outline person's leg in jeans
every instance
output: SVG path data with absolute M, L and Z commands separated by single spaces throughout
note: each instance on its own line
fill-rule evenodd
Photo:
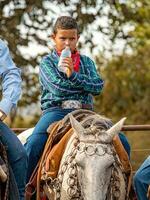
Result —
M 24 200 L 25 187 L 26 181 L 27 163 L 27 155 L 25 150 L 23 146 L 17 137 L 4 123 L 0 121 L 0 139 L 4 146 L 6 147 L 8 156 L 8 161 L 11 167 L 17 184 L 19 192 L 20 200 Z
M 32 134 L 27 140 L 26 144 L 25 145 L 25 149 L 26 149 L 29 161 L 28 162 L 27 180 L 27 184 L 39 160 L 41 156 L 45 145 L 48 137 L 47 133 L 47 129 L 49 126 L 51 124 L 56 121 L 58 121 L 62 119 L 65 115 L 72 111 L 72 109 L 68 109 L 54 108 L 55 109 L 51 109 L 47 112 L 42 115 L 40 119 L 36 125 L 34 130 Z
M 148 200 L 147 195 L 146 197 L 147 193 L 148 187 L 150 183 L 150 155 L 143 163 L 137 171 L 134 177 L 134 184 L 135 190 L 137 197 L 138 200 Z

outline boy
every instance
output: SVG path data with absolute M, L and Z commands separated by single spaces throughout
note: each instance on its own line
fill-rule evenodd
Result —
M 67 114 L 75 109 L 93 109 L 93 95 L 99 95 L 103 87 L 104 82 L 98 74 L 96 70 L 94 62 L 88 57 L 80 54 L 77 50 L 76 46 L 79 38 L 79 30 L 76 21 L 71 17 L 63 16 L 58 18 L 55 24 L 53 29 L 53 33 L 51 37 L 55 44 L 55 49 L 51 53 L 44 57 L 40 65 L 40 82 L 42 90 L 41 107 L 43 114 L 36 126 L 32 135 L 28 139 L 25 145 L 29 159 L 28 173 L 27 178 L 27 183 L 33 171 L 36 166 L 41 155 L 48 136 L 47 135 L 46 131 L 49 125 L 56 121 L 60 120 Z M 64 58 L 62 63 L 68 70 L 64 73 L 59 71 L 58 67 L 59 57 L 62 51 L 65 47 L 69 47 L 72 53 L 71 57 Z

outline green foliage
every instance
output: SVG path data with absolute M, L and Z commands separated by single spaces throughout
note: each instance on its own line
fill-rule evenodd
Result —
M 128 116 L 128 123 L 143 123 L 150 122 L 150 114 L 149 110 L 150 106 L 150 72 L 150 57 L 149 59 L 150 51 L 149 46 L 145 46 L 140 48 L 139 50 L 131 55 L 124 54 L 115 58 L 108 62 L 106 67 L 103 70 L 103 74 L 105 82 L 105 87 L 101 99 L 97 98 L 96 104 L 97 110 L 103 113 L 107 113 L 110 117 L 117 118 L 121 116 Z
M 120 55 L 116 55 L 112 54 L 112 58 L 108 60 L 104 59 L 104 66 L 101 71 L 105 80 L 105 88 L 100 101 L 99 98 L 96 98 L 96 107 L 100 112 L 105 113 L 112 117 L 118 118 L 118 116 L 128 116 L 128 123 L 146 123 L 150 122 L 150 111 L 149 113 L 150 104 L 150 56 L 149 58 L 150 52 L 149 48 L 150 40 L 150 30 L 149 26 L 150 18 L 150 2 L 146 0 L 140 1 L 131 0 L 133 1 L 127 1 L 127 4 L 120 5 L 117 3 L 114 4 L 114 13 L 116 10 L 116 17 L 112 24 L 112 28 L 115 27 L 118 31 L 121 27 L 122 31 L 128 24 L 128 30 L 126 33 L 126 48 L 124 52 Z M 101 60 L 97 59 L 98 65 L 100 66 L 102 62 Z M 130 53 L 126 53 L 129 47 L 130 45 Z M 113 26 L 117 21 L 119 22 L 117 26 Z

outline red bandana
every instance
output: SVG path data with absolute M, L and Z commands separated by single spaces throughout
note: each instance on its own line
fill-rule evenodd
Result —
M 78 51 L 76 51 L 76 52 L 71 54 L 71 59 L 72 57 L 74 67 L 74 71 L 78 72 L 79 70 L 80 59 L 80 55 Z M 62 55 L 60 54 L 62 53 L 57 51 L 58 56 Z

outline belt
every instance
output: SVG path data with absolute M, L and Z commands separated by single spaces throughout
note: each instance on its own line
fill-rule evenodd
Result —
M 91 104 L 83 104 L 76 100 L 65 100 L 67 101 L 62 101 L 61 106 L 63 109 L 85 109 L 92 110 L 93 108 Z

